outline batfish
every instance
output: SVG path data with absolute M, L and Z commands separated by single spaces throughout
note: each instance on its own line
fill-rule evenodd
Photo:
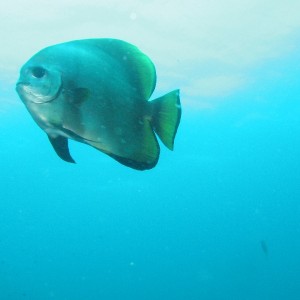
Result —
M 124 41 L 114 39 L 105 38 L 101 39 L 93 39 L 77 40 L 51 46 L 43 49 L 27 61 L 21 69 L 19 79 L 16 85 L 17 92 L 34 120 L 41 129 L 45 131 L 57 155 L 65 161 L 75 163 L 69 151 L 68 139 L 70 139 L 87 144 L 110 156 L 123 165 L 139 170 L 151 169 L 158 163 L 160 148 L 157 140 L 157 136 L 168 149 L 173 150 L 175 136 L 181 119 L 181 108 L 179 90 L 175 90 L 154 100 L 149 100 L 156 86 L 156 73 L 154 65 L 150 59 L 135 46 Z

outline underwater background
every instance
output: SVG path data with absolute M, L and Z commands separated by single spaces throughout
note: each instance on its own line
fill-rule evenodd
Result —
M 108 1 L 39 1 L 3 0 L 0 5 L 0 155 L 0 300 L 27 300 L 166 299 L 174 300 L 257 299 L 300 299 L 300 32 L 300 1 L 239 1 L 235 0 L 205 1 L 155 1 L 119 0 Z M 78 164 L 67 164 L 57 157 L 44 133 L 34 122 L 15 92 L 15 84 L 21 67 L 34 53 L 47 46 L 69 40 L 110 36 L 135 44 L 152 59 L 157 69 L 157 87 L 153 98 L 180 87 L 183 112 L 173 153 L 162 147 L 159 163 L 154 169 L 142 172 L 127 168 L 96 150 L 79 143 L 70 142 L 70 149 Z

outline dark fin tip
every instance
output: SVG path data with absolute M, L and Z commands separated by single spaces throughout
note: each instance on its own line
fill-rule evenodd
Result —
M 71 163 L 76 163 L 75 161 L 70 154 L 68 144 L 68 139 L 64 137 L 60 136 L 55 137 L 51 137 L 49 134 L 48 137 L 55 151 L 60 158 L 65 161 Z
M 120 163 L 126 166 L 136 170 L 142 171 L 151 169 L 155 167 L 158 161 L 158 156 L 156 160 L 150 163 L 144 162 L 139 162 L 128 158 L 124 158 L 116 155 L 110 154 L 112 153 L 106 153 Z

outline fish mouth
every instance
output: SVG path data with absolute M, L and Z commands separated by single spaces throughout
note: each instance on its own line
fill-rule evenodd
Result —
M 25 82 L 20 81 L 16 83 L 16 90 L 18 91 L 22 88 L 26 86 L 29 86 L 30 84 L 26 82 Z
M 16 85 L 16 90 L 20 97 L 24 102 L 27 101 L 34 103 L 39 104 L 47 103 L 52 101 L 56 98 L 58 93 L 57 94 L 53 96 L 49 96 L 41 95 L 34 93 L 31 89 L 31 84 L 27 82 L 19 81 Z
M 30 85 L 30 84 L 26 82 L 20 82 L 22 81 L 18 82 L 17 82 L 16 86 L 16 90 L 20 97 L 27 93 L 28 89 L 28 88 Z

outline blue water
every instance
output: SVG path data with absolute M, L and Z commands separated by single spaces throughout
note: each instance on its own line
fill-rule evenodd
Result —
M 182 86 L 179 79 L 174 88 L 181 88 L 183 113 L 175 144 L 175 151 L 171 152 L 162 147 L 161 157 L 157 167 L 150 171 L 140 172 L 125 167 L 92 148 L 75 142 L 70 143 L 71 154 L 78 164 L 67 164 L 56 156 L 45 134 L 38 128 L 18 98 L 11 81 L 1 80 L 0 103 L 0 175 L 0 300 L 29 300 L 107 300 L 221 300 L 300 299 L 300 81 L 300 56 L 296 50 L 262 63 L 251 70 L 252 81 L 232 93 L 213 97 L 194 97 L 191 103 L 189 93 L 184 87 L 189 77 Z M 196 101 L 213 102 L 212 108 L 198 108 L 190 105 Z M 161 94 L 168 92 L 160 88 Z
M 212 111 L 193 112 L 187 108 L 178 133 L 174 154 L 164 149 L 158 166 L 151 171 L 139 172 L 125 168 L 99 152 L 84 145 L 71 143 L 71 151 L 79 164 L 67 164 L 56 157 L 45 135 L 36 125 L 22 106 L 10 110 L 1 120 L 1 178 L 0 225 L 0 296 L 4 300 L 27 299 L 89 299 L 300 299 L 300 184 L 299 136 L 300 126 L 300 102 L 296 81 L 279 84 L 271 90 L 267 83 L 257 86 L 249 93 L 240 94 L 242 101 L 231 100 Z M 262 252 L 261 241 L 266 242 L 268 253 Z M 257 95 L 264 97 L 267 101 L 254 101 Z M 286 89 L 291 94 L 286 98 Z

